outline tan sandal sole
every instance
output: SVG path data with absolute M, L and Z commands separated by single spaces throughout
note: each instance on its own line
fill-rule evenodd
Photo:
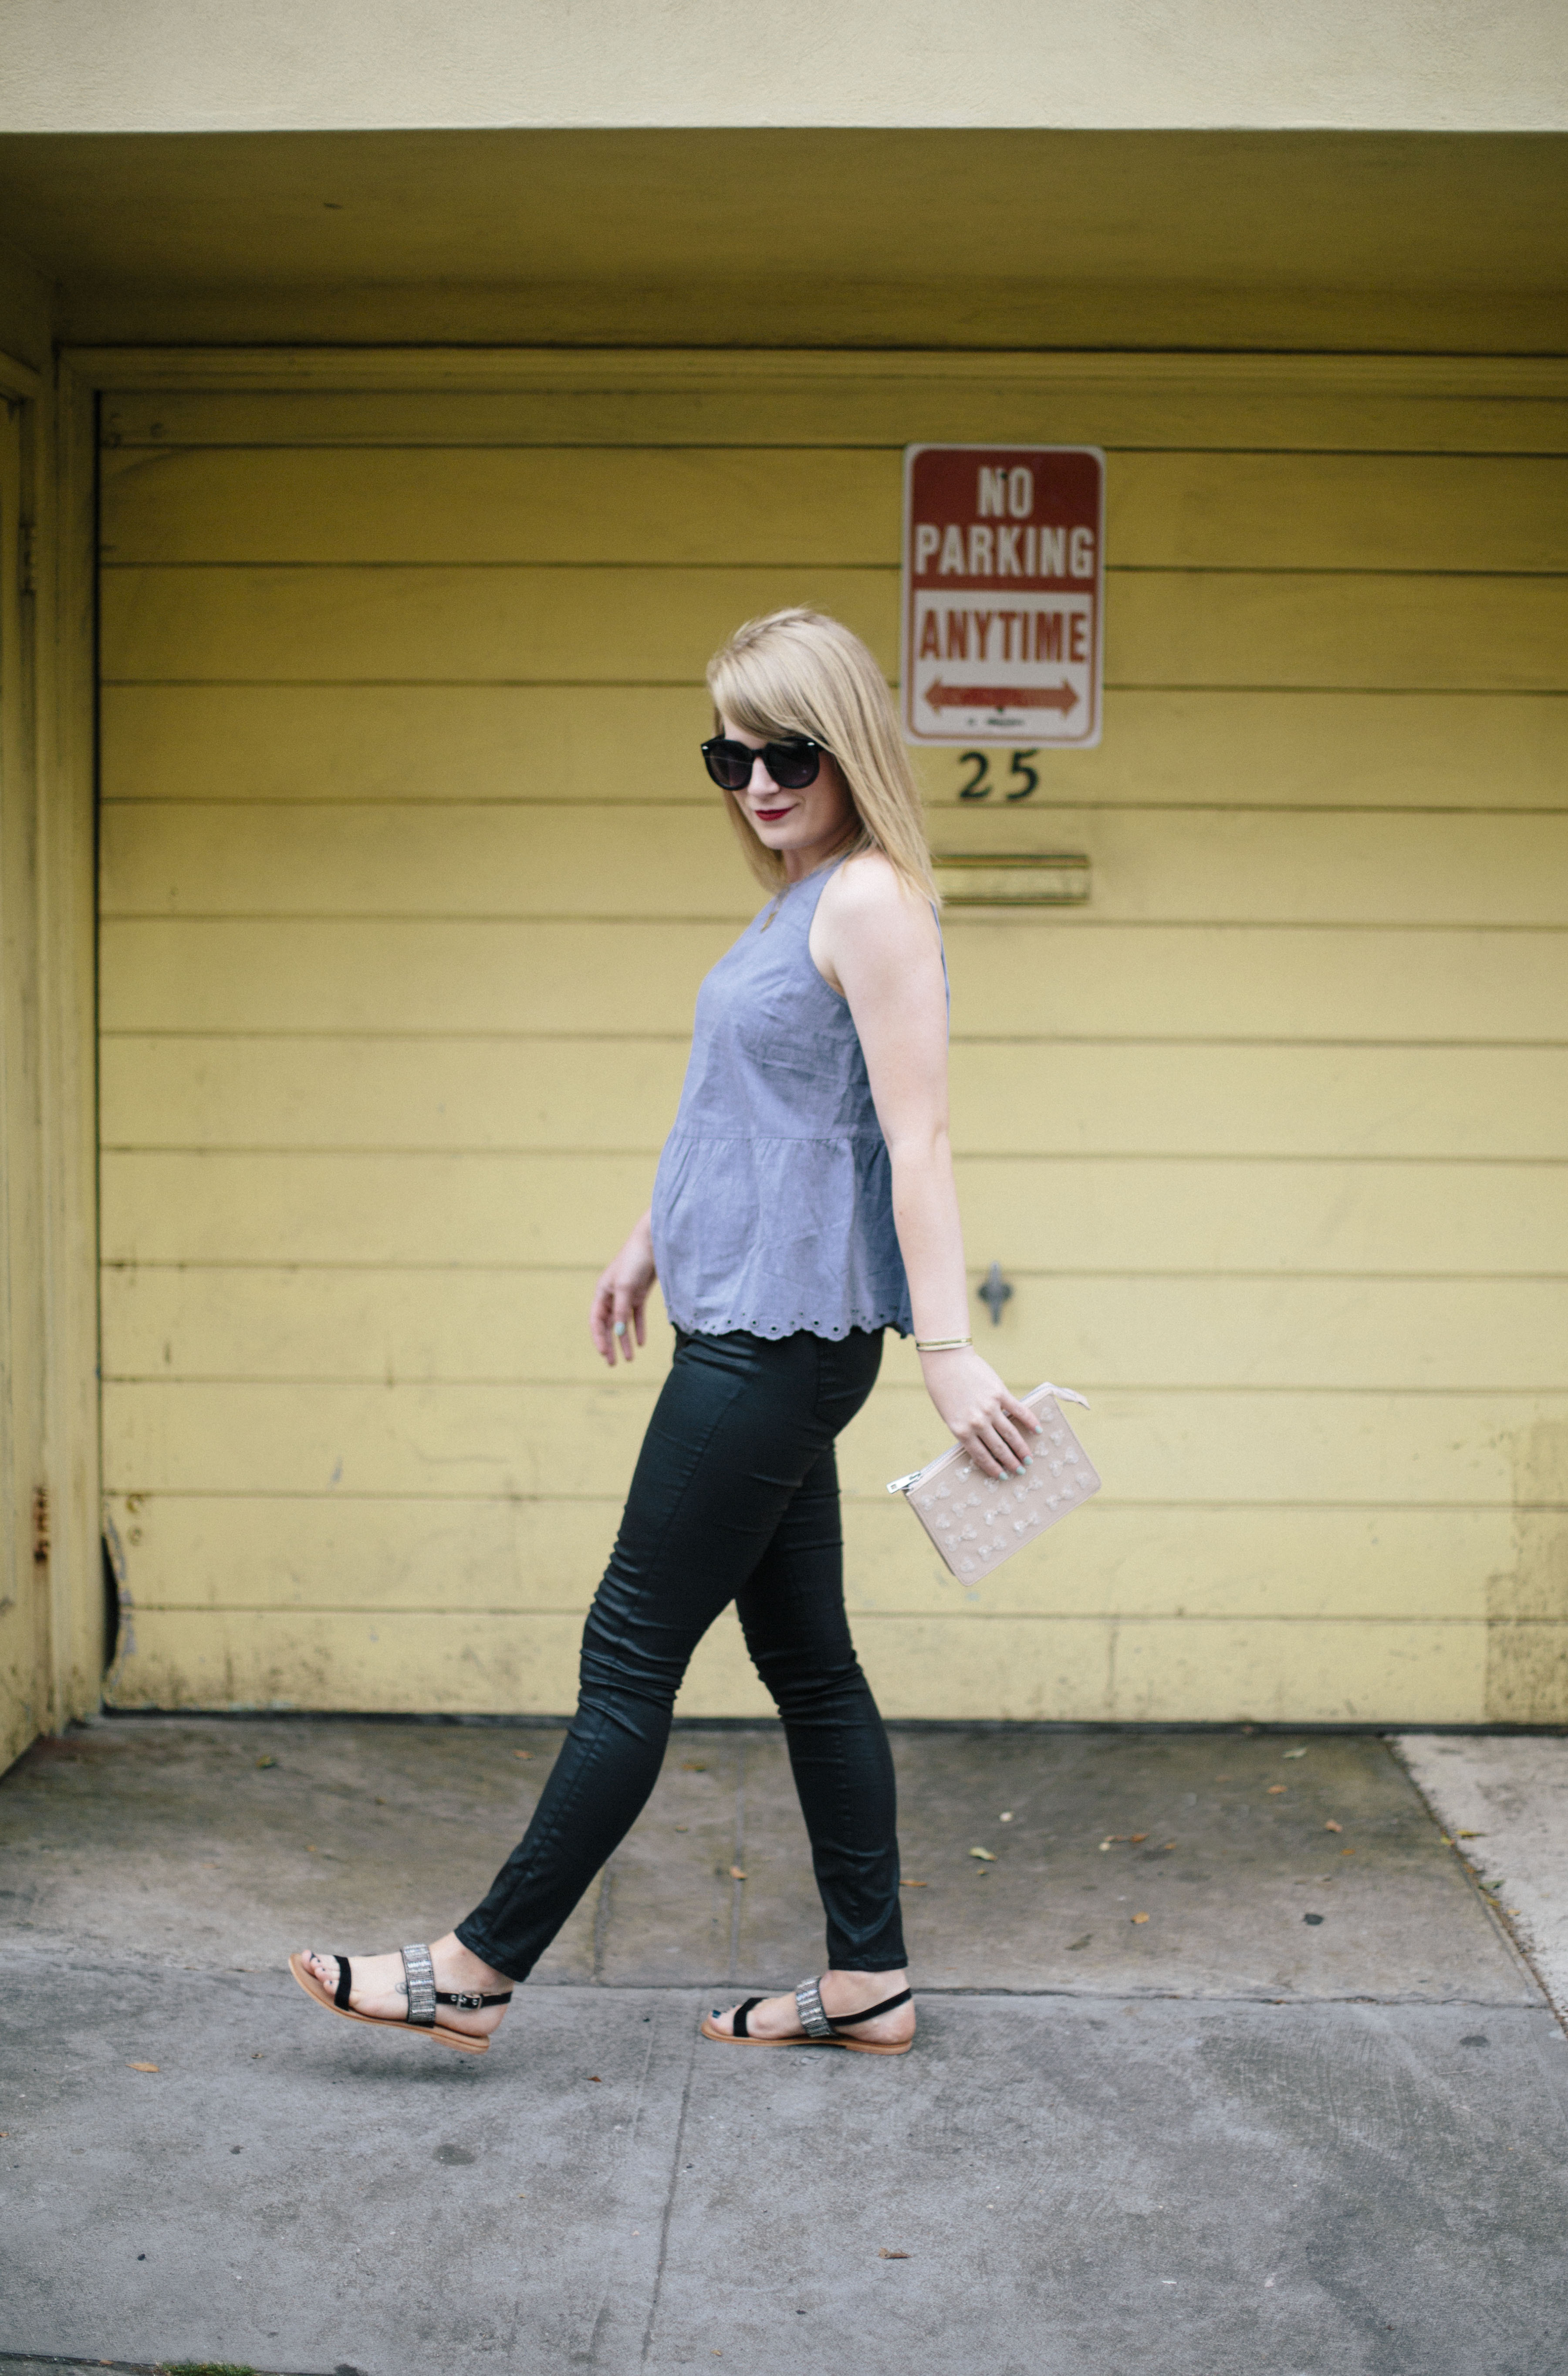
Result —
M 289 1958 L 289 1968 L 303 1990 L 328 2012 L 350 2021 L 441 2043 L 466 2053 L 481 2054 L 489 2051 L 490 2036 L 474 2036 L 456 2031 L 439 2023 L 432 2026 L 418 2026 L 393 2017 L 367 2015 L 351 2008 L 339 2007 L 327 1990 L 305 1966 L 303 1954 L 296 1953 Z
M 825 2039 L 814 2038 L 804 2034 L 781 2037 L 740 2037 L 714 2026 L 711 2018 L 704 2016 L 701 2024 L 700 2036 L 716 2042 L 773 2048 L 805 2047 L 828 2047 L 859 2053 L 884 2056 L 902 2055 L 909 2051 L 915 2039 L 893 2044 L 854 2040 L 838 2037 Z

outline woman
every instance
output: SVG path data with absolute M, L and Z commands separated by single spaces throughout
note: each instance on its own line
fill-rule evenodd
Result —
M 946 1126 L 946 981 L 918 795 L 882 675 L 865 645 L 833 619 L 792 608 L 740 628 L 707 671 L 719 732 L 702 752 L 769 901 L 702 986 L 681 1109 L 659 1165 L 652 1206 L 597 1283 L 588 1325 L 604 1361 L 633 1360 L 656 1277 L 676 1332 L 676 1353 L 643 1444 L 616 1543 L 585 1628 L 578 1706 L 528 1831 L 479 1907 L 434 1944 L 376 1956 L 295 1955 L 293 1972 L 316 2001 L 359 2020 L 414 2026 L 459 2049 L 482 2052 L 510 1998 L 643 1808 L 659 1774 L 677 1689 L 697 1641 L 730 1601 L 781 1715 L 826 1915 L 829 1967 L 818 1982 L 709 2016 L 703 2035 L 722 2043 L 835 2043 L 881 2054 L 907 2051 L 915 2030 L 900 1924 L 894 1772 L 881 1717 L 856 1659 L 844 1611 L 835 1438 L 867 1399 L 878 1370 L 884 1328 L 914 1331 L 926 1386 L 942 1420 L 988 1476 L 1020 1472 L 1038 1422 L 969 1343 L 965 1265 Z

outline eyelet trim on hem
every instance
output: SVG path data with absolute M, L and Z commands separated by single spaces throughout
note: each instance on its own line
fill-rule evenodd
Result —
M 757 1318 L 731 1318 L 700 1326 L 666 1311 L 671 1325 L 689 1336 L 748 1334 L 765 1341 L 781 1341 L 793 1334 L 807 1333 L 829 1342 L 842 1342 L 849 1334 L 892 1328 L 900 1336 L 909 1336 L 912 1323 L 900 1310 L 870 1316 L 853 1315 L 840 1325 L 826 1324 L 803 1314 L 785 1322 L 763 1321 Z

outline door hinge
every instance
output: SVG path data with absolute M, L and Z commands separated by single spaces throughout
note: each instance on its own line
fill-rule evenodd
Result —
M 34 521 L 24 517 L 18 524 L 18 587 L 20 594 L 25 597 L 36 595 L 36 533 Z
M 34 1489 L 32 1499 L 32 1557 L 35 1566 L 47 1567 L 51 1557 L 51 1518 L 49 1488 L 41 1484 Z

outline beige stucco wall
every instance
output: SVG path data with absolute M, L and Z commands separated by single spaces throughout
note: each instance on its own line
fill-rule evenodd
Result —
M 555 0 L 2 0 L 0 131 L 725 125 L 1314 127 L 1454 130 L 1556 129 L 1568 125 L 1568 12 L 1552 0 L 1334 0 L 1304 13 L 1265 0 L 585 0 L 566 10 Z

